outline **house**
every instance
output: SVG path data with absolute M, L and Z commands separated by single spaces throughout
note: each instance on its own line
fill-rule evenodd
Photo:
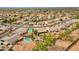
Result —
M 37 30 L 38 34 L 38 35 L 43 33 L 47 33 L 49 31 L 47 29 L 43 28 L 36 28 L 33 30 Z
M 38 41 L 42 41 L 44 40 L 40 37 L 37 37 L 33 40 Z
M 28 28 L 20 28 L 16 30 L 15 29 L 15 33 L 19 34 L 23 34 L 23 33 L 27 32 Z

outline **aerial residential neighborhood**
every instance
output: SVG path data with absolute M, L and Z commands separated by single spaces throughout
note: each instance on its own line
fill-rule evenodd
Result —
M 55 8 L 51 7 L 53 8 L 0 8 L 0 51 L 79 51 L 79 8 L 76 7 L 72 8 L 63 8 L 65 7 L 60 8 L 62 7 L 58 8 L 60 7 Z

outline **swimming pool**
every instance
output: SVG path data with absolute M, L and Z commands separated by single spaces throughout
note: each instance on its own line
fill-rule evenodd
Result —
M 27 37 L 24 37 L 23 41 L 26 43 L 28 43 L 32 42 L 32 39 Z
M 28 30 L 29 33 L 32 33 L 33 32 L 33 28 L 31 26 Z

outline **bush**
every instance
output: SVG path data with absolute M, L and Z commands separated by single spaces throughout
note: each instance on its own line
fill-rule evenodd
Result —
M 37 48 L 33 48 L 32 51 L 39 51 L 39 49 Z
M 79 28 L 79 22 L 76 23 L 76 28 Z
M 73 18 L 78 19 L 79 19 L 79 15 L 78 15 Z
M 55 42 L 55 38 L 53 36 L 49 35 L 46 35 L 46 33 L 43 37 L 44 41 L 42 42 L 38 42 L 36 43 L 37 47 L 32 50 L 34 50 L 39 51 L 37 50 L 42 51 L 47 51 L 48 50 L 47 46 L 51 46 L 53 42 L 54 43 Z
M 61 38 L 63 40 L 70 40 L 71 42 L 71 36 L 70 38 L 69 33 L 70 33 L 72 32 L 68 29 L 65 29 L 63 32 L 59 33 L 59 38 Z
M 64 37 L 68 35 L 71 31 L 68 29 L 66 29 L 58 35 L 61 37 Z

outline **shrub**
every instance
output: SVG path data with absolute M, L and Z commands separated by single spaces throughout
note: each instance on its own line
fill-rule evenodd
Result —
M 78 19 L 79 19 L 79 15 L 78 15 L 73 18 Z
M 59 33 L 60 38 L 61 37 L 64 37 L 68 35 L 71 31 L 69 29 L 65 29 L 64 31 Z
M 37 50 L 42 51 L 47 51 L 48 50 L 47 46 L 51 46 L 51 44 L 55 42 L 55 38 L 53 36 L 49 35 L 46 35 L 46 33 L 43 37 L 44 40 L 42 42 L 38 42 L 36 43 L 37 47 L 32 50 L 36 50 L 37 52 Z
M 63 30 L 65 31 L 59 33 L 59 38 L 61 38 L 63 40 L 70 40 L 71 42 L 71 36 L 70 38 L 69 33 L 70 33 L 72 32 L 68 29 Z
M 76 28 L 79 28 L 79 22 L 76 23 Z

